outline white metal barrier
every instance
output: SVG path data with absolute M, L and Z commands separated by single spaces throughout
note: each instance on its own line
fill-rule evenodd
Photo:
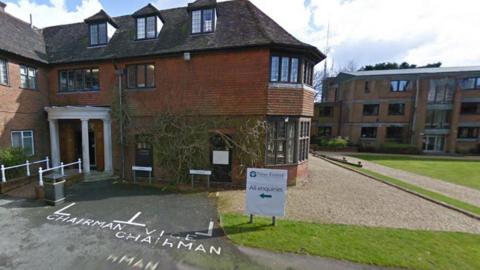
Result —
M 32 175 L 30 173 L 30 166 L 35 164 L 46 163 L 46 168 L 49 169 L 50 167 L 49 158 L 48 156 L 43 160 L 42 160 L 31 162 L 30 163 L 28 159 L 24 164 L 22 164 L 6 167 L 2 164 L 1 166 L 0 164 L 1 176 L 2 182 L 6 183 L 5 182 L 7 181 L 6 174 L 5 172 L 10 169 L 20 168 L 22 167 L 26 167 L 26 175 L 28 176 Z
M 65 174 L 64 168 L 67 167 L 78 164 L 78 173 L 82 173 L 82 163 L 80 158 L 79 157 L 78 161 L 66 164 L 63 164 L 63 162 L 60 163 L 60 166 L 44 169 L 43 170 L 41 166 L 39 169 L 39 186 L 43 186 L 43 174 L 46 172 L 60 169 L 60 172 L 63 177 Z

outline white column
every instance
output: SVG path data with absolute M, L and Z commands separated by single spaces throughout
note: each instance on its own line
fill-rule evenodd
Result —
M 113 172 L 112 159 L 112 149 L 111 128 L 111 120 L 109 119 L 103 119 L 103 129 L 104 149 L 104 160 L 105 172 L 109 172 L 109 173 Z
M 60 164 L 60 152 L 59 137 L 58 120 L 54 119 L 49 119 L 50 139 L 51 152 L 52 164 L 53 167 L 61 165 Z
M 88 124 L 88 120 L 90 119 L 81 119 L 82 135 L 82 151 L 83 171 L 85 173 L 89 173 L 90 171 L 90 166 L 89 147 L 89 143 Z

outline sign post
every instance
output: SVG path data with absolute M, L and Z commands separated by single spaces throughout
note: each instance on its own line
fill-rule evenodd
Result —
M 275 225 L 275 217 L 280 216 L 285 216 L 285 201 L 287 185 L 288 170 L 268 169 L 247 168 L 246 201 L 246 208 L 245 206 L 246 214 L 250 214 L 250 223 L 253 223 L 253 215 L 259 215 L 272 216 L 272 225 Z

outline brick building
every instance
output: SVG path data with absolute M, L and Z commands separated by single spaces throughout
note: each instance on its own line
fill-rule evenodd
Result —
M 315 104 L 315 115 L 312 121 L 312 136 L 340 136 L 349 138 L 352 143 L 375 147 L 389 141 L 412 144 L 424 152 L 439 153 L 478 153 L 480 140 L 480 67 L 444 67 L 442 68 L 426 68 L 391 70 L 344 72 L 335 77 L 326 79 L 324 94 L 320 103 Z
M 130 15 L 111 17 L 103 10 L 81 22 L 38 29 L 6 13 L 2 2 L 0 14 L 0 93 L 2 100 L 0 107 L 0 147 L 23 147 L 33 157 L 51 155 L 53 163 L 70 162 L 82 157 L 84 172 L 95 170 L 118 174 L 121 167 L 121 148 L 118 142 L 120 128 L 111 115 L 116 93 L 123 92 L 134 119 L 132 131 L 125 135 L 135 144 L 128 145 L 124 157 L 128 175 L 132 165 L 152 166 L 156 177 L 161 166 L 155 162 L 153 151 L 147 143 L 139 140 L 135 131 L 149 125 L 157 113 L 167 111 L 182 114 L 192 114 L 208 117 L 228 117 L 238 119 L 265 119 L 269 125 L 264 166 L 289 169 L 289 183 L 306 173 L 307 165 L 310 123 L 313 112 L 314 91 L 312 87 L 313 67 L 326 57 L 316 48 L 297 40 L 251 3 L 245 0 L 238 0 L 218 3 L 214 0 L 198 0 L 185 7 L 163 10 L 158 10 L 150 4 Z M 219 181 L 242 183 L 245 178 L 235 173 L 238 163 L 234 160 L 224 167 L 216 166 L 213 177 Z M 225 149 L 231 155 L 236 149 Z

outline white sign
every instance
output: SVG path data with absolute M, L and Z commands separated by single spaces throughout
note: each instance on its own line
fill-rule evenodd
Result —
M 213 158 L 212 163 L 218 165 L 228 165 L 229 163 L 229 151 L 222 151 L 214 150 L 213 153 Z
M 271 216 L 285 216 L 285 201 L 287 185 L 288 170 L 268 169 L 247 168 L 246 202 L 246 214 L 253 214 Z
M 191 170 L 188 172 L 192 175 L 211 175 L 211 171 L 207 170 Z

